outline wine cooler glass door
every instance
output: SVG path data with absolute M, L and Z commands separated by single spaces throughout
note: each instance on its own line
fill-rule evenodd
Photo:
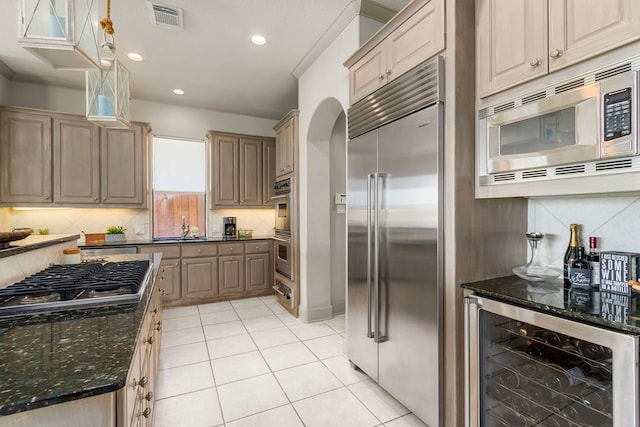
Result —
M 638 425 L 638 337 L 583 324 L 487 299 L 472 296 L 467 298 L 467 370 L 469 389 L 467 400 L 467 427 L 509 427 L 532 426 L 571 427 L 575 426 L 618 427 Z

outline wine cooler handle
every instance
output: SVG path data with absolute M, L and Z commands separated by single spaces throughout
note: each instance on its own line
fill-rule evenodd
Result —
M 372 208 L 373 210 L 372 201 L 372 189 L 371 183 L 374 178 L 374 174 L 369 174 L 367 177 L 367 202 L 366 206 L 367 216 L 367 338 L 373 338 L 374 336 L 372 330 L 372 273 L 372 255 L 371 251 L 372 245 Z

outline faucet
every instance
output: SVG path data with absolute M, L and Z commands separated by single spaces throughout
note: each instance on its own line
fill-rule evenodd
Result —
M 185 216 L 182 216 L 182 223 L 181 227 L 182 231 L 181 236 L 182 239 L 185 239 L 187 235 L 189 230 L 189 226 L 185 224 Z

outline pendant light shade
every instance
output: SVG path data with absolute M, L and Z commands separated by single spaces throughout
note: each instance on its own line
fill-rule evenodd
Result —
M 21 15 L 19 41 L 24 48 L 55 68 L 68 69 L 79 69 L 98 68 L 100 62 L 98 35 L 98 0 L 21 0 Z
M 115 56 L 107 57 L 103 55 L 101 68 L 97 70 L 87 70 L 86 75 L 86 108 L 88 120 L 103 127 L 130 127 L 129 98 L 129 72 Z

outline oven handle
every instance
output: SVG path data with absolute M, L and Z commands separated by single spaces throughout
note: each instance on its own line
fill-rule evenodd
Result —
M 276 195 L 271 197 L 271 200 L 281 199 L 285 198 L 289 198 L 290 197 L 290 193 L 284 193 L 286 194 Z
M 291 241 L 291 239 L 290 238 L 286 238 L 274 236 L 275 237 L 272 237 L 274 240 L 286 243 L 290 243 Z

